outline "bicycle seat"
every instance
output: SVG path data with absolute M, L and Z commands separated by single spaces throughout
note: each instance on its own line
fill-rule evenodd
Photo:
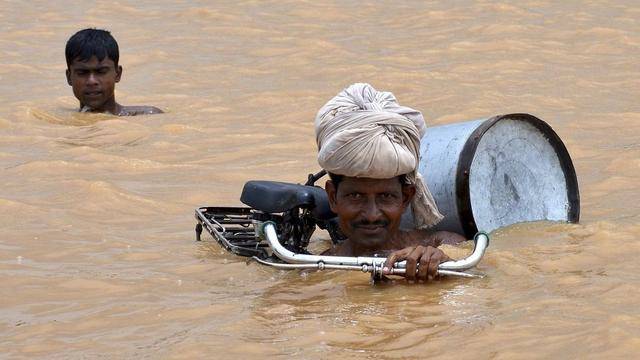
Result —
M 253 180 L 245 183 L 240 200 L 245 204 L 255 209 L 268 213 L 282 213 L 293 209 L 297 207 L 311 210 L 312 216 L 319 220 L 328 220 L 337 216 L 330 210 L 327 194 L 324 189 L 318 187 L 271 181 L 261 181 Z

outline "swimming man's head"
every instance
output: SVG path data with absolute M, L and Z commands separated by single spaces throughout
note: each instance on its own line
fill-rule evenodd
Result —
M 102 112 L 109 112 L 118 115 L 120 106 L 115 101 L 115 84 L 121 80 L 122 67 L 118 65 L 119 52 L 117 43 L 108 31 L 95 29 L 84 29 L 73 35 L 67 42 L 65 51 L 67 66 L 66 75 L 68 83 L 72 87 L 75 97 L 79 100 L 81 111 Z
M 85 62 L 89 61 L 93 55 L 100 61 L 107 57 L 111 59 L 116 67 L 118 66 L 119 56 L 119 48 L 117 43 L 109 31 L 89 28 L 76 32 L 67 42 L 65 52 L 67 66 L 70 68 L 74 60 Z

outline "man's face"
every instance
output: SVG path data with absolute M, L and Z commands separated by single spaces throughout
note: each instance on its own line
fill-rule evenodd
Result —
M 415 188 L 411 185 L 401 185 L 398 177 L 387 179 L 380 179 L 344 177 L 336 189 L 332 181 L 327 181 L 326 189 L 332 211 L 338 215 L 340 227 L 343 233 L 358 247 L 371 250 L 376 250 L 389 241 L 398 230 L 402 214 L 415 193 Z
M 101 62 L 94 55 L 87 61 L 81 61 L 74 59 L 66 73 L 68 82 L 72 86 L 74 95 L 80 102 L 82 106 L 88 106 L 94 111 L 103 111 L 108 106 L 115 101 L 114 95 L 115 83 L 120 81 L 122 70 L 121 66 L 116 67 L 113 61 L 106 56 Z

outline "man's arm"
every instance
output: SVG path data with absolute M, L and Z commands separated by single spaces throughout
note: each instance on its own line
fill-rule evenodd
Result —
M 419 245 L 426 246 L 438 247 L 443 244 L 454 245 L 467 240 L 465 237 L 457 233 L 446 231 L 416 230 L 404 233 L 403 246 L 415 246 Z
M 124 116 L 146 115 L 163 113 L 162 109 L 152 106 L 123 106 L 122 111 L 117 115 Z

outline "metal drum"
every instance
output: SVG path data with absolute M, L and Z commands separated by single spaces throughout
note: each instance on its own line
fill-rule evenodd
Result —
M 421 141 L 421 160 L 419 169 L 445 218 L 438 224 L 437 229 L 464 233 L 469 239 L 479 230 L 490 232 L 498 228 L 520 222 L 543 220 L 577 222 L 579 218 L 579 192 L 575 171 L 569 155 L 561 140 L 547 123 L 529 114 L 508 114 L 485 119 L 441 126 L 431 127 Z

